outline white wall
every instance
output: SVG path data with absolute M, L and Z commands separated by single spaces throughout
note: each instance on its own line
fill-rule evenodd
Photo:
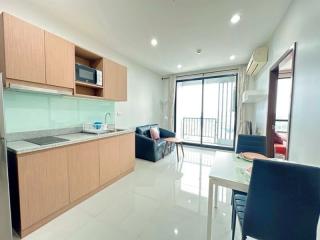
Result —
M 126 65 L 128 69 L 128 101 L 124 102 L 116 103 L 116 110 L 119 114 L 116 118 L 116 123 L 117 127 L 125 128 L 150 123 L 160 123 L 160 96 L 162 92 L 162 87 L 161 76 L 137 64 L 113 50 L 108 48 L 103 42 L 98 42 L 94 40 L 89 36 L 76 31 L 57 19 L 51 16 L 45 14 L 34 6 L 31 6 L 23 1 L 13 0 L 0 0 L 0 12 L 4 11 L 16 16 L 44 29 L 62 37 L 70 41 L 87 49 L 102 55 L 121 64 Z
M 290 152 L 290 160 L 311 165 L 320 165 L 319 148 L 319 144 L 320 130 L 319 126 L 320 118 L 320 75 L 319 71 L 320 65 L 320 32 L 319 28 L 320 18 L 320 0 L 294 0 L 283 20 L 275 32 L 270 42 L 270 53 L 268 65 L 257 79 L 256 84 L 257 89 L 268 90 L 269 70 L 272 64 L 277 61 L 294 42 L 297 42 L 297 47 L 293 99 Z M 265 101 L 256 105 L 256 119 L 257 127 L 265 133 L 266 128 L 267 110 L 267 102 Z

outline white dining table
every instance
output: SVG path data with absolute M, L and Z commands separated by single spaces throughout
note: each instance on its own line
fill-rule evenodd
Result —
M 207 240 L 212 240 L 212 224 L 213 192 L 213 188 L 215 188 L 214 205 L 216 209 L 218 206 L 218 186 L 220 186 L 244 192 L 248 191 L 250 176 L 246 171 L 253 163 L 239 158 L 238 159 L 236 154 L 232 152 L 216 152 L 215 160 L 214 160 L 212 168 L 209 175 L 209 184 L 208 207 L 207 230 Z

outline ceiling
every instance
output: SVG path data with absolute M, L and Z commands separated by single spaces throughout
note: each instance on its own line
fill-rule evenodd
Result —
M 79 0 L 75 1 L 59 0 L 27 0 L 31 7 L 37 7 L 44 13 L 48 14 L 61 21 L 103 43 L 123 55 L 160 74 L 166 74 L 204 69 L 247 63 L 253 50 L 268 41 L 290 4 L 291 0 L 270 0 L 266 1 L 244 0 Z M 235 25 L 230 24 L 230 17 L 237 12 L 241 15 L 241 21 Z M 158 41 L 158 47 L 151 47 L 150 41 L 154 36 Z M 197 48 L 202 48 L 202 55 L 195 54 Z M 232 54 L 237 57 L 232 62 L 229 58 Z M 176 68 L 178 64 L 182 65 L 181 69 Z

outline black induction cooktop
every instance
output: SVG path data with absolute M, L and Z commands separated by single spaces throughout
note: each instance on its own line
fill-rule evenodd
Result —
M 57 143 L 69 141 L 69 140 L 62 138 L 50 136 L 45 136 L 47 137 L 41 137 L 29 139 L 24 140 L 26 141 L 34 144 L 41 145 L 47 145 Z

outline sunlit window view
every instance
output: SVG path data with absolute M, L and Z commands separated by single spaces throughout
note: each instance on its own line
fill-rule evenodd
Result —
M 178 137 L 189 143 L 214 146 L 218 146 L 232 148 L 234 144 L 234 133 L 236 113 L 235 114 L 236 104 L 236 75 L 229 75 L 227 76 L 222 76 L 205 79 L 195 80 L 185 80 L 177 82 L 176 105 L 176 132 Z
M 278 80 L 277 93 L 276 113 L 275 130 L 278 132 L 287 133 L 288 131 L 288 123 L 290 107 L 291 99 L 291 91 L 292 79 L 290 78 L 283 78 L 285 79 L 280 79 Z

